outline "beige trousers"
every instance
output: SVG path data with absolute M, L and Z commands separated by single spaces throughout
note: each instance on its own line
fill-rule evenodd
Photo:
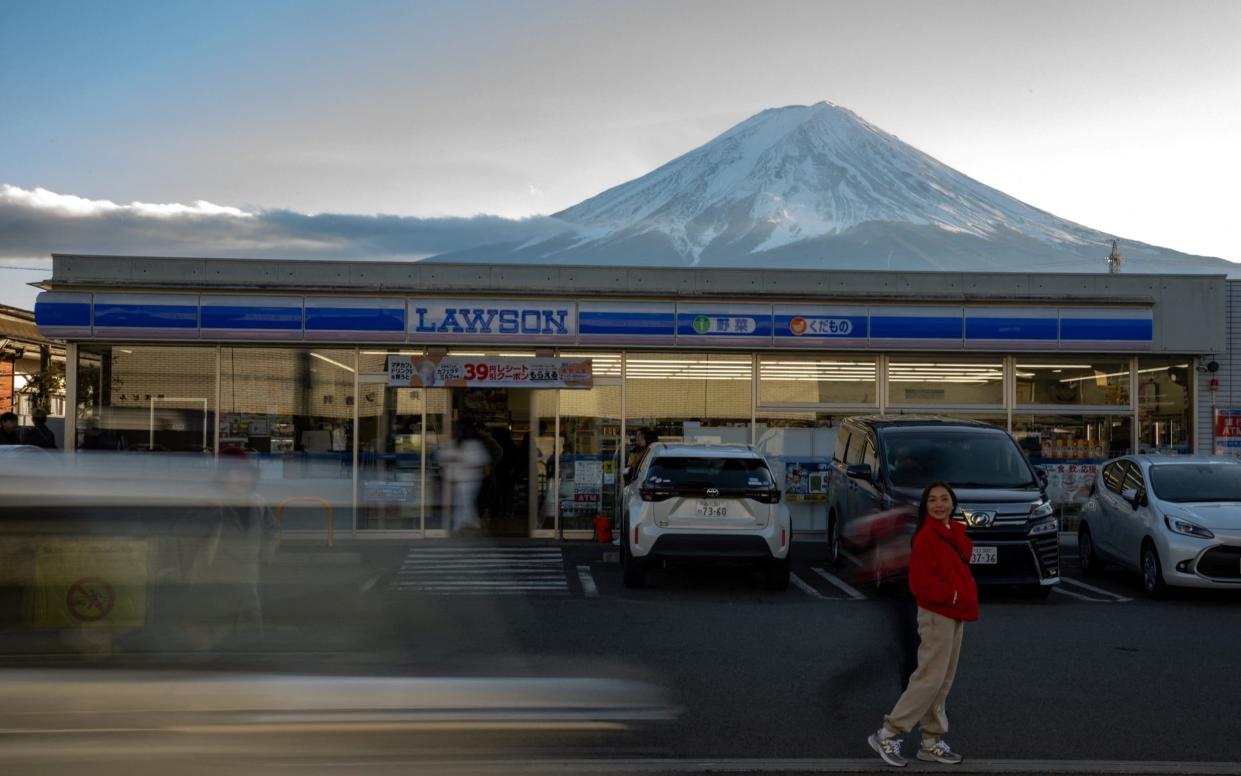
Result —
M 956 674 L 962 640 L 964 622 L 918 607 L 917 618 L 920 641 L 917 667 L 909 680 L 907 688 L 884 721 L 886 732 L 894 735 L 907 733 L 920 724 L 923 739 L 934 739 L 946 734 L 949 726 L 945 708 L 945 703 Z

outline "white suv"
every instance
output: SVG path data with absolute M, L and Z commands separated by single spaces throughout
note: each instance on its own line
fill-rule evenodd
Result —
M 789 584 L 790 515 L 765 459 L 750 446 L 655 443 L 649 449 L 635 471 L 627 471 L 622 520 L 621 556 L 624 567 L 624 582 L 627 587 L 641 587 L 645 582 L 646 565 L 655 560 L 733 560 L 762 563 L 769 588 L 783 590 Z

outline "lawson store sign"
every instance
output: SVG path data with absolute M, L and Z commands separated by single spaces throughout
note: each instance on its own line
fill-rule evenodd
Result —
M 48 292 L 39 295 L 35 312 L 39 329 L 45 336 L 75 340 L 248 341 L 390 343 L 444 345 L 467 343 L 515 344 L 790 348 L 794 349 L 934 349 L 1142 351 L 1153 348 L 1154 316 L 1150 307 L 1038 307 L 915 305 L 758 304 L 417 298 Z

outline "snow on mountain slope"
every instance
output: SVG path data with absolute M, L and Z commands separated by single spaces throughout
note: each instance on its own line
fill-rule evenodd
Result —
M 877 221 L 926 225 L 987 238 L 1004 228 L 1046 242 L 1079 244 L 1095 242 L 1103 236 L 1025 204 L 952 169 L 840 107 L 824 103 L 765 110 L 704 145 L 635 180 L 623 184 L 554 215 L 584 229 L 578 246 L 654 231 L 668 236 L 681 254 L 695 260 L 717 239 L 748 244 L 748 252 L 759 252 Z

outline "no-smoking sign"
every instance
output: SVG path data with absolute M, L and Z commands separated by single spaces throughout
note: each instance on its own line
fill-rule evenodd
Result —
M 97 577 L 84 577 L 71 584 L 66 595 L 66 602 L 69 614 L 75 619 L 81 622 L 94 622 L 105 618 L 114 608 L 116 601 L 115 589 L 104 579 Z

